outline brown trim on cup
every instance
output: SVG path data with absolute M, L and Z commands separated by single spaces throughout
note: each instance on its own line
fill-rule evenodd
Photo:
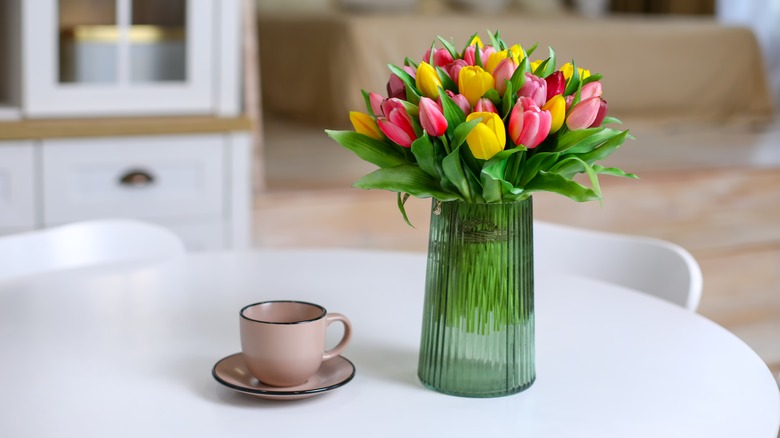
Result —
M 327 310 L 322 306 L 314 303 L 296 300 L 272 300 L 266 301 L 258 302 L 244 306 L 240 312 L 240 317 L 246 320 L 258 323 L 280 325 L 291 325 L 311 322 L 319 320 L 323 318 L 327 315 Z M 244 311 L 249 308 L 255 306 L 270 303 L 293 303 L 309 305 L 318 308 L 322 311 L 321 315 L 315 318 L 305 320 L 289 322 L 277 322 L 257 320 L 244 315 Z

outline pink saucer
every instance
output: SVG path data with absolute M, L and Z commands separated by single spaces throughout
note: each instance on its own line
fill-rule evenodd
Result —
M 242 353 L 237 353 L 226 357 L 217 362 L 212 371 L 213 377 L 220 383 L 236 391 L 260 398 L 275 400 L 294 400 L 306 398 L 327 392 L 340 387 L 351 381 L 355 373 L 355 367 L 348 359 L 340 356 L 324 362 L 316 374 L 303 384 L 292 387 L 279 387 L 266 385 L 254 377 L 245 366 Z

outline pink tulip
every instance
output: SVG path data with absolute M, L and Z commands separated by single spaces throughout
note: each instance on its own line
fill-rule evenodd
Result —
M 574 97 L 574 95 L 570 95 L 565 97 L 566 109 L 567 113 L 571 107 Z
M 582 87 L 580 92 L 581 100 L 585 100 L 594 97 L 600 97 L 602 94 L 602 84 L 598 81 L 594 81 L 596 82 L 591 82 L 583 86 Z
M 397 76 L 392 73 L 389 79 L 387 85 L 388 96 L 392 98 L 406 99 L 406 91 L 404 82 Z M 414 78 L 416 73 L 412 67 L 407 66 L 403 66 L 402 69 L 409 74 Z
M 530 73 L 526 73 L 526 79 L 524 84 L 518 92 L 518 96 L 531 98 L 538 107 L 542 106 L 546 103 L 547 93 L 547 86 L 546 81 Z
M 372 110 L 375 116 L 379 116 L 383 114 L 381 108 L 382 104 L 385 99 L 384 97 L 376 93 L 370 92 L 369 95 L 369 102 Z
M 561 71 L 556 71 L 545 79 L 547 87 L 547 96 L 546 98 L 548 102 L 553 96 L 557 95 L 561 95 L 565 92 L 566 81 L 564 76 Z
M 430 135 L 439 137 L 446 132 L 448 126 L 447 122 L 439 105 L 431 99 L 426 97 L 421 97 L 419 104 L 419 110 L 420 122 L 424 130 Z
M 460 71 L 463 67 L 468 66 L 468 63 L 462 59 L 458 59 L 451 64 L 449 68 L 449 76 L 451 77 L 455 84 L 458 84 L 459 75 Z
M 549 133 L 552 121 L 551 115 L 549 111 L 542 111 L 531 98 L 523 96 L 517 102 L 510 115 L 508 130 L 510 137 L 516 145 L 523 145 L 528 149 L 532 149 L 536 147 L 546 138 Z
M 478 49 L 476 45 L 471 45 L 464 50 L 463 59 L 466 61 L 467 65 L 472 66 L 476 65 L 476 50 L 480 50 L 480 59 L 484 67 L 490 54 L 495 53 L 495 49 L 490 46 L 486 46 L 482 49 Z
M 443 67 L 453 62 L 453 58 L 449 51 L 445 49 L 434 49 L 433 60 L 433 66 Z M 428 62 L 430 58 L 430 48 L 425 53 L 423 59 L 424 62 Z
M 404 147 L 411 147 L 412 142 L 417 138 L 410 117 L 399 100 L 395 98 L 385 99 L 382 105 L 382 112 L 385 116 L 377 118 L 377 124 L 384 135 L 394 142 Z
M 601 99 L 599 110 L 597 114 L 596 118 L 593 123 L 589 126 L 592 127 L 597 127 L 601 125 L 605 118 L 607 113 L 607 103 L 605 100 Z
M 601 97 L 592 97 L 579 102 L 573 106 L 568 115 L 565 122 L 569 130 L 574 130 L 583 129 L 591 126 L 596 120 L 601 104 Z
M 454 94 L 451 90 L 446 90 L 446 94 L 456 103 L 466 116 L 471 113 L 471 107 L 466 97 L 461 94 Z M 441 98 L 437 98 L 437 103 L 441 109 L 443 107 Z
M 503 97 L 506 90 L 506 81 L 510 81 L 517 67 L 517 65 L 513 58 L 509 57 L 500 61 L 493 72 L 493 75 L 495 79 L 495 87 L 501 97 Z
M 491 100 L 484 98 L 480 98 L 476 103 L 474 109 L 475 112 L 489 112 L 498 114 L 498 110 Z

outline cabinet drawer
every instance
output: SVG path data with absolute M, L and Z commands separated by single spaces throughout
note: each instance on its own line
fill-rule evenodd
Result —
M 34 156 L 35 152 L 32 142 L 12 142 L 0 142 L 0 227 L 30 228 L 35 225 L 35 161 Z
M 44 220 L 47 225 L 99 217 L 121 216 L 148 219 L 187 217 L 221 217 L 223 210 L 224 170 L 223 137 L 219 135 L 198 135 L 194 136 L 164 136 L 44 140 L 42 150 Z

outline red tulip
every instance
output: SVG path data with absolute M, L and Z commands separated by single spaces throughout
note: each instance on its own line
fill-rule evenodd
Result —
M 605 100 L 601 99 L 601 100 L 598 112 L 596 118 L 592 124 L 591 123 L 590 127 L 597 127 L 601 125 L 605 118 L 607 113 L 607 103 Z
M 546 81 L 530 73 L 525 73 L 526 79 L 524 84 L 518 92 L 518 96 L 530 97 L 539 108 L 547 102 L 547 86 Z
M 404 82 L 400 78 L 392 73 L 389 79 L 387 85 L 388 96 L 392 98 L 406 99 L 406 90 Z M 403 66 L 402 69 L 408 73 L 415 79 L 415 70 L 411 67 L 407 66 Z
M 551 115 L 549 111 L 542 111 L 531 98 L 523 96 L 517 102 L 510 115 L 508 130 L 510 137 L 516 145 L 523 145 L 528 149 L 532 149 L 538 146 L 549 134 L 552 121 Z
M 382 110 L 384 117 L 377 118 L 377 124 L 384 135 L 394 142 L 404 147 L 411 147 L 412 142 L 417 138 L 410 118 L 399 99 L 391 98 L 385 100 L 382 106 Z
M 592 97 L 581 101 L 572 107 L 566 119 L 566 125 L 569 130 L 574 130 L 583 129 L 591 126 L 595 122 L 601 106 L 601 97 Z
M 431 99 L 426 97 L 421 97 L 419 104 L 419 112 L 420 122 L 424 130 L 430 135 L 439 137 L 444 134 L 448 126 L 447 122 L 439 105 Z
M 546 100 L 549 101 L 553 96 L 557 95 L 561 95 L 565 92 L 566 81 L 564 76 L 561 71 L 556 71 L 545 79 L 547 87 L 547 95 Z
M 432 65 L 442 67 L 448 65 L 453 62 L 453 58 L 449 51 L 445 49 L 435 49 L 434 47 L 433 61 Z M 422 60 L 425 62 L 428 62 L 430 58 L 430 49 L 426 50 L 426 51 Z
M 480 98 L 476 103 L 474 109 L 475 112 L 489 112 L 498 114 L 498 110 L 491 100 L 485 98 Z
M 383 114 L 382 111 L 381 106 L 385 98 L 377 93 L 369 92 L 369 102 L 372 110 L 375 116 L 379 116 Z

